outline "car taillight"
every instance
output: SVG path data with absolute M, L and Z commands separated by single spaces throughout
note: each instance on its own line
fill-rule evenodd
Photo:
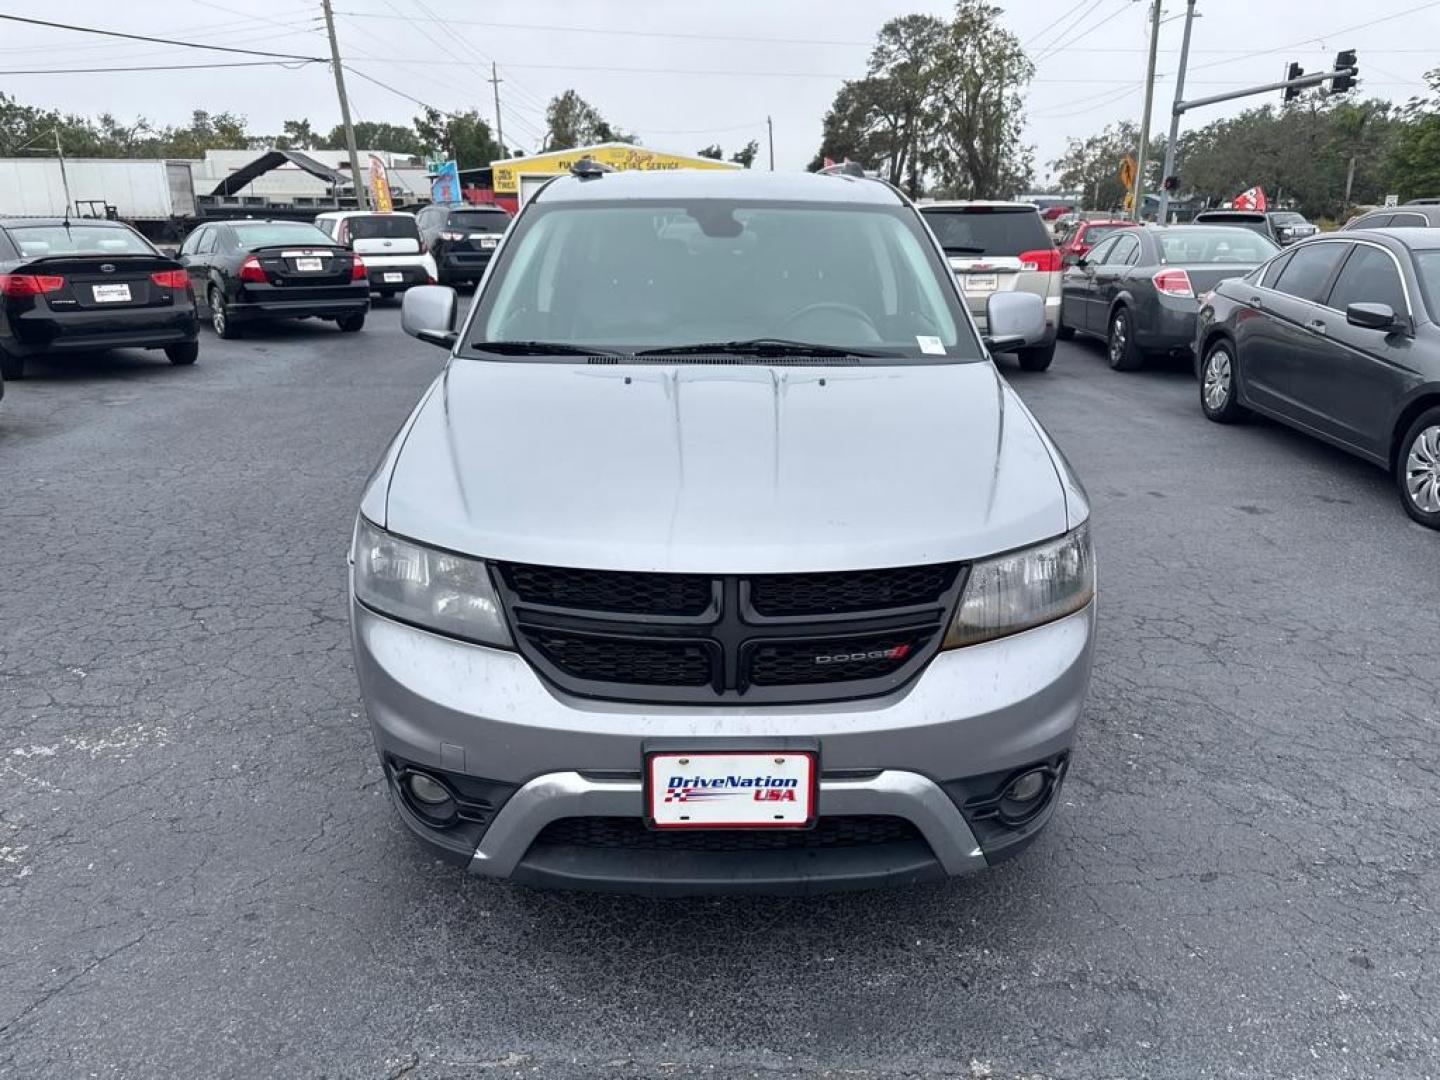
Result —
M 0 274 L 0 294 L 15 297 L 32 296 L 60 290 L 64 285 L 64 277 L 59 275 L 7 274 Z
M 1058 271 L 1061 267 L 1061 259 L 1058 249 L 1053 247 L 1046 249 L 1040 249 L 1022 252 L 1019 256 L 1022 270 L 1043 272 Z
M 1169 269 L 1160 271 L 1153 275 L 1152 281 L 1157 291 L 1167 295 L 1182 297 L 1194 297 L 1194 292 L 1187 271 L 1183 269 Z
M 182 269 L 164 271 L 158 271 L 151 274 L 151 281 L 162 288 L 183 289 L 188 285 L 188 272 Z
M 243 260 L 239 270 L 239 280 L 246 282 L 264 283 L 268 282 L 268 277 L 255 255 L 250 255 Z
M 438 234 L 440 239 L 448 241 L 456 241 L 465 239 L 465 234 L 461 232 L 449 231 L 443 231 Z
M 352 281 L 363 279 L 367 276 L 367 270 L 363 260 L 360 256 L 355 255 L 352 262 L 351 277 Z

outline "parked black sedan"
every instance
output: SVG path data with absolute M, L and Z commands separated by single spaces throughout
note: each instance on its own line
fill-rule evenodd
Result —
M 1109 365 L 1116 370 L 1135 370 L 1143 366 L 1149 354 L 1189 352 L 1195 341 L 1195 318 L 1200 306 L 1199 296 L 1226 278 L 1242 276 L 1280 250 L 1272 241 L 1242 228 L 1149 225 L 1122 231 L 1102 241 L 1063 273 L 1059 336 L 1065 340 L 1081 332 L 1106 339 Z
M 29 358 L 117 348 L 163 349 L 172 364 L 193 364 L 198 356 L 196 309 L 184 269 L 129 226 L 104 219 L 0 219 L 0 378 L 21 379 Z
M 206 308 L 217 335 L 227 339 L 241 336 L 243 326 L 259 321 L 315 317 L 335 320 L 342 331 L 352 332 L 362 330 L 369 307 L 370 286 L 364 261 L 311 223 L 247 219 L 203 224 L 189 234 L 178 254 L 188 273 L 196 297 Z
M 1241 279 L 1223 282 L 1206 302 L 1198 319 L 1197 350 L 1201 407 L 1208 418 L 1221 423 L 1237 421 L 1253 410 L 1334 444 L 1392 472 L 1404 507 L 1414 520 L 1440 530 L 1440 278 L 1440 230 L 1413 228 L 1346 232 L 1302 242 Z

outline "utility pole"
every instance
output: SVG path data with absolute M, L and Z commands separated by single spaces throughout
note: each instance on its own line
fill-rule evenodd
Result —
M 497 141 L 500 147 L 502 159 L 509 156 L 504 144 L 498 85 L 504 80 L 499 80 L 496 65 L 492 60 L 492 76 L 490 80 L 494 91 L 494 98 Z
M 1196 0 L 1187 0 L 1187 6 L 1171 121 L 1167 139 L 1162 177 L 1162 188 L 1159 198 L 1157 222 L 1162 224 L 1166 223 L 1171 195 L 1170 185 L 1174 174 L 1179 126 L 1182 113 L 1183 96 L 1193 22 L 1195 15 Z
M 1152 14 L 1145 94 L 1136 160 L 1137 166 L 1132 185 L 1132 220 L 1140 222 L 1142 213 L 1142 196 L 1145 185 L 1146 156 L 1152 108 L 1161 11 L 1160 0 L 1152 0 Z
M 773 122 L 771 117 L 767 115 L 766 121 L 767 125 L 769 156 L 769 167 L 770 171 L 774 171 L 774 152 L 773 129 Z
M 343 71 L 334 24 L 331 0 L 322 0 L 322 6 L 328 34 L 334 75 L 348 154 L 352 180 L 359 209 L 369 211 L 370 205 L 367 186 L 360 170 L 357 148 L 343 76 Z
M 58 161 L 66 203 L 64 217 L 68 224 L 71 201 L 70 191 L 58 125 L 53 131 Z

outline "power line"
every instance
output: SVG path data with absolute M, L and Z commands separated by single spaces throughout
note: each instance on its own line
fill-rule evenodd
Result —
M 133 34 L 99 28 L 60 23 L 9 14 L 0 14 L 2 20 L 111 37 L 196 49 L 310 62 L 325 62 L 322 58 L 293 54 L 272 52 L 206 44 L 182 40 Z
M 231 68 L 280 67 L 289 70 L 299 70 L 300 63 L 272 60 L 268 61 L 243 61 L 204 63 L 184 65 L 151 65 L 107 67 L 27 69 L 12 69 L 0 70 L 0 75 L 30 75 L 75 74 L 174 71 Z M 307 60 L 302 63 L 316 62 Z
M 1033 62 L 1038 66 L 1041 61 L 1074 48 L 1080 41 L 1094 33 L 1127 10 L 1128 6 L 1117 9 L 1107 16 L 1072 38 L 1068 41 L 1063 49 L 1057 49 L 1046 51 Z
M 1219 60 L 1190 67 L 1192 71 L 1233 63 L 1256 57 L 1270 55 L 1294 49 L 1298 49 L 1325 39 L 1360 30 L 1365 30 L 1377 25 L 1425 10 L 1440 7 L 1440 0 L 1427 0 L 1427 2 L 1390 14 L 1371 19 L 1351 26 L 1308 37 L 1285 45 L 1242 53 L 1229 59 Z
M 1048 49 L 1065 40 L 1065 35 L 1092 13 L 1105 0 L 1093 0 L 1089 7 L 1079 11 L 1073 19 L 1059 20 L 1051 25 L 1050 30 L 1054 35 L 1043 47 L 1036 44 L 1039 39 L 1049 37 L 1050 32 L 1042 32 L 1030 43 L 1038 52 L 1033 62 L 1038 63 Z M 1082 6 L 1077 4 L 1077 9 Z

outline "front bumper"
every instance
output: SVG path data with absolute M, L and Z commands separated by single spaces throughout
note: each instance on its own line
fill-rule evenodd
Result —
M 516 653 L 458 642 L 394 622 L 352 601 L 351 618 L 356 667 L 372 729 L 401 818 L 434 852 L 479 873 L 538 885 L 664 893 L 816 891 L 935 880 L 977 869 L 1015 853 L 1042 828 L 1056 799 L 1018 836 L 981 844 L 967 817 L 967 778 L 1000 776 L 1042 760 L 1062 760 L 1073 741 L 1090 672 L 1095 606 L 1045 626 L 985 644 L 940 653 L 908 686 L 886 697 L 816 706 L 702 707 L 640 705 L 569 698 L 551 687 Z M 716 738 L 758 742 L 788 737 L 818 740 L 820 752 L 819 814 L 900 818 L 914 826 L 919 842 L 855 848 L 728 853 L 544 846 L 535 842 L 550 823 L 569 818 L 641 818 L 644 811 L 640 776 L 644 742 L 657 739 L 693 743 L 698 751 Z M 395 785 L 396 760 L 483 785 L 494 811 L 459 835 L 434 830 L 407 808 Z

